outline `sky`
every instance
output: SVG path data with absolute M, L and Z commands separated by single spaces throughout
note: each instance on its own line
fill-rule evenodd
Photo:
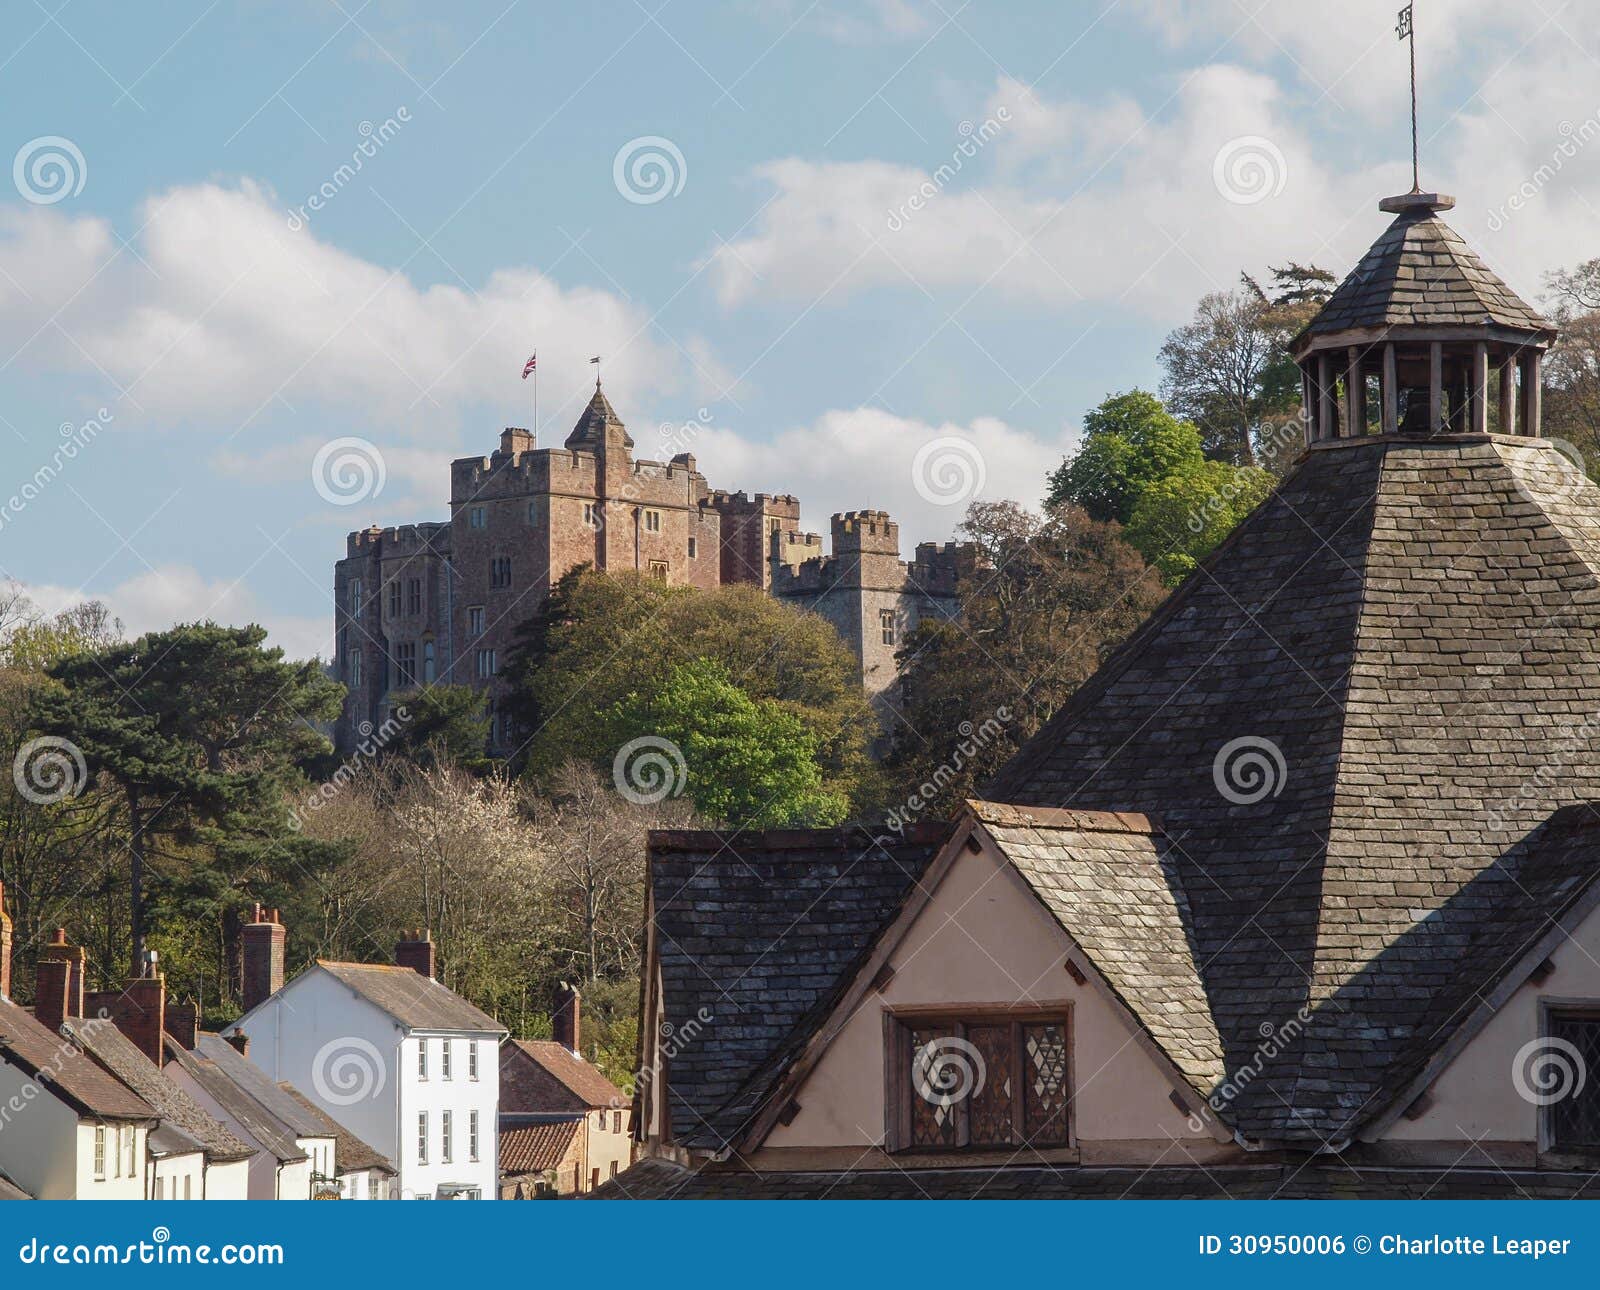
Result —
M 448 460 L 492 451 L 501 427 L 533 421 L 525 358 L 538 351 L 540 442 L 559 444 L 591 392 L 597 354 L 608 394 L 646 457 L 690 448 L 714 487 L 797 494 L 809 529 L 840 509 L 885 508 L 901 522 L 902 546 L 950 537 L 973 496 L 1037 503 L 1046 473 L 1073 449 L 1084 413 L 1113 391 L 1159 384 L 1158 347 L 1204 295 L 1291 259 L 1344 273 L 1385 226 L 1377 199 L 1410 188 L 1407 62 L 1392 0 L 1052 0 L 745 0 L 602 3 L 175 0 L 159 5 L 45 0 L 14 5 L 0 42 L 0 223 L 0 570 L 48 610 L 99 597 L 135 632 L 201 618 L 261 622 L 293 656 L 327 652 L 333 564 L 354 528 L 447 517 Z M 1525 297 L 1540 303 L 1544 273 L 1600 255 L 1600 33 L 1584 3 L 1417 0 L 1422 184 L 1458 196 L 1450 221 Z

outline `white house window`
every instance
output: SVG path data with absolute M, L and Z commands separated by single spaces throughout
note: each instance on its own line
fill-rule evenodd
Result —
M 93 1165 L 95 1180 L 104 1181 L 106 1176 L 107 1129 L 104 1124 L 96 1124 L 94 1134 L 94 1154 Z
M 487 515 L 485 506 L 478 505 L 469 508 L 469 526 L 474 529 L 483 529 L 487 527 Z
M 479 1077 L 479 1054 L 477 1041 L 468 1041 L 467 1045 L 468 1053 L 468 1080 L 476 1081 Z
M 476 1109 L 469 1112 L 469 1161 L 474 1162 L 479 1162 L 479 1113 Z
M 135 1164 L 135 1152 L 137 1144 L 137 1129 L 129 1125 L 125 1131 L 124 1158 L 125 1170 L 125 1175 L 131 1178 L 136 1176 L 137 1172 Z M 124 1131 L 119 1129 L 119 1134 Z
M 191 1188 L 192 1182 L 192 1175 L 185 1175 L 184 1180 L 184 1194 L 183 1198 L 185 1201 L 192 1199 L 192 1192 Z
M 424 1165 L 428 1163 L 428 1112 L 418 1112 L 418 1163 Z
M 620 1134 L 623 1129 L 623 1113 L 620 1109 L 613 1112 L 613 1132 Z
M 453 1044 L 451 1039 L 446 1038 L 441 1041 L 441 1076 L 443 1080 L 448 1081 L 452 1080 L 452 1052 Z
M 164 1179 L 158 1176 L 155 1180 L 154 1185 L 154 1194 L 153 1199 L 158 1200 L 164 1199 Z
M 453 1115 L 452 1111 L 446 1110 L 441 1113 L 441 1163 L 448 1164 L 452 1162 Z
M 428 1065 L 428 1041 L 424 1038 L 418 1040 L 418 1068 L 417 1072 L 419 1080 L 425 1081 L 429 1078 Z

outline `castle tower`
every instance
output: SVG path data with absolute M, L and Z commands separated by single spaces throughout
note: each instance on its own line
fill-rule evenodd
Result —
M 1306 442 L 1376 433 L 1424 436 L 1452 433 L 1539 435 L 1541 427 L 1541 359 L 1555 337 L 1553 328 L 1518 297 L 1438 216 L 1455 205 L 1452 196 L 1415 192 L 1382 200 L 1380 209 L 1397 217 L 1290 347 L 1301 370 Z

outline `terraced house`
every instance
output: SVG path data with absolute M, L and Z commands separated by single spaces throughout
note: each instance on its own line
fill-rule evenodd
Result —
M 1447 227 L 1448 198 L 1415 192 L 1382 203 L 1394 220 L 1293 346 L 1305 386 L 1305 453 L 1291 474 L 953 822 L 916 830 L 653 835 L 638 1120 L 644 1158 L 601 1194 L 659 1196 L 1569 1195 L 1591 1191 L 1600 1145 L 1600 491 L 1541 433 L 1540 362 L 1555 333 Z

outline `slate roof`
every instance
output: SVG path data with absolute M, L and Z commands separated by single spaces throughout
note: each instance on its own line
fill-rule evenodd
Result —
M 587 1199 L 831 1199 L 835 1200 L 994 1199 L 1435 1199 L 1600 1199 L 1600 1174 L 1491 1168 L 1383 1168 L 1343 1162 L 1244 1166 L 1121 1168 L 1027 1166 L 804 1172 L 767 1172 L 711 1167 L 692 1171 L 660 1159 L 637 1163 L 598 1188 Z
M 436 980 L 424 976 L 411 968 L 380 964 L 362 964 L 317 960 L 316 966 L 324 970 L 408 1028 L 416 1030 L 452 1030 L 504 1034 L 507 1030 L 502 1024 Z
M 0 1201 L 11 1200 L 29 1200 L 35 1199 L 4 1175 L 0 1173 Z
M 503 1175 L 540 1173 L 559 1167 L 583 1126 L 581 1117 L 544 1123 L 503 1128 L 499 1131 L 499 1172 Z
M 308 1157 L 296 1139 L 311 1136 L 331 1136 L 296 1102 L 283 1093 L 269 1078 L 240 1055 L 217 1034 L 201 1034 L 195 1050 L 186 1050 L 170 1037 L 167 1041 L 168 1058 L 177 1062 L 258 1144 L 281 1162 L 301 1161 Z
M 1600 869 L 1600 839 L 1584 817 L 1552 813 L 1600 799 L 1600 694 L 1600 495 L 1547 442 L 1453 435 L 1427 442 L 1386 435 L 1320 444 L 985 790 L 1006 803 L 1157 813 L 1172 847 L 1170 877 L 1189 908 L 1186 932 L 1231 1070 L 1262 1063 L 1262 1073 L 1218 1112 L 1252 1139 L 1320 1145 L 1349 1136 L 1382 1110 L 1517 958 L 1518 948 L 1581 898 Z M 1258 755 L 1272 792 L 1228 776 L 1228 750 Z M 1304 1032 L 1264 1057 L 1262 1027 L 1298 1029 Z
M 1164 835 L 1145 816 L 1017 807 L 973 800 L 967 804 L 997 846 L 1172 1062 L 1203 1095 L 1225 1077 L 1224 1054 L 1186 929 L 1192 920 Z
M 1490 270 L 1456 232 L 1425 207 L 1400 214 L 1357 264 L 1297 340 L 1353 329 L 1416 326 L 1496 325 L 1527 332 L 1551 331 L 1551 326 Z
M 650 836 L 650 872 L 655 944 L 663 985 L 662 1025 L 681 1035 L 667 1081 L 674 1138 L 680 1145 L 721 1150 L 735 1138 L 768 1096 L 800 1044 L 820 1022 L 927 865 L 948 826 L 918 826 L 899 838 L 884 838 L 860 829 L 770 831 L 765 833 L 653 832 Z
M 82 1116 L 119 1120 L 153 1120 L 158 1117 L 151 1106 L 80 1051 L 74 1043 L 52 1032 L 21 1007 L 0 996 L 0 1059 L 47 1087 Z
M 233 1161 L 249 1158 L 254 1150 L 202 1108 L 189 1093 L 171 1080 L 137 1046 L 109 1022 L 71 1018 L 63 1023 L 63 1032 L 155 1110 L 163 1127 L 176 1130 L 214 1161 Z
M 621 420 L 602 391 L 597 380 L 594 394 L 564 443 L 565 448 L 589 451 L 597 451 L 604 443 L 606 427 L 613 426 L 623 430 L 623 443 L 630 449 L 634 447 L 634 441 L 627 433 Z
M 629 1105 L 629 1099 L 591 1063 L 555 1041 L 510 1040 L 500 1048 L 499 1109 L 502 1115 L 556 1112 L 579 1112 L 599 1108 L 620 1108 Z
M 398 1173 L 391 1161 L 351 1132 L 291 1084 L 279 1081 L 278 1087 L 303 1107 L 324 1128 L 326 1135 L 335 1139 L 335 1171 L 340 1175 L 364 1171 L 380 1171 L 392 1176 Z

